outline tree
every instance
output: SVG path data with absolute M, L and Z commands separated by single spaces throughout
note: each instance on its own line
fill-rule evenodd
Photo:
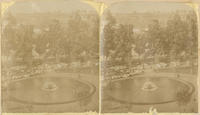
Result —
M 194 11 L 189 12 L 186 16 L 186 22 L 188 26 L 188 39 L 187 37 L 188 44 L 186 48 L 186 51 L 184 52 L 188 52 L 186 53 L 190 55 L 186 56 L 190 59 L 191 72 L 193 75 L 194 71 L 194 62 L 198 63 L 197 62 L 197 60 L 196 62 L 198 55 L 198 34 L 197 23 L 197 19 L 196 15 Z
M 17 42 L 16 31 L 16 24 L 17 22 L 15 17 L 9 12 L 4 21 L 3 22 L 5 26 L 4 27 L 2 35 L 2 53 L 5 57 L 5 55 L 7 56 L 9 55 L 9 51 L 11 50 L 15 50 L 19 42 L 18 40 Z
M 99 22 L 98 15 L 90 14 L 89 14 L 85 12 L 77 11 L 74 13 L 70 14 L 70 17 L 68 21 L 67 26 L 64 31 L 65 31 L 66 36 L 63 39 L 61 45 L 65 50 L 64 51 L 66 55 L 67 53 L 68 59 L 68 60 L 75 61 L 79 61 L 84 62 L 91 59 L 98 57 L 99 47 Z
M 163 53 L 163 39 L 164 41 L 162 34 L 163 36 L 163 29 L 160 25 L 159 21 L 157 20 L 153 20 L 151 24 L 150 24 L 148 28 L 149 28 L 147 32 L 147 36 L 148 42 L 147 40 L 148 46 L 147 48 L 150 50 L 149 53 L 150 55 L 154 57 L 154 63 L 158 63 L 159 61 L 159 55 Z
M 145 58 L 146 58 L 150 55 L 149 52 L 150 54 L 149 49 L 149 45 L 147 37 L 147 33 L 140 33 L 142 34 L 135 35 L 135 43 L 136 47 L 135 45 L 135 50 L 138 54 L 140 58 L 141 62 L 143 58 L 144 63 L 145 62 Z M 137 62 L 138 64 L 138 61 Z
M 120 62 L 127 65 L 131 66 L 132 62 L 132 57 L 131 53 L 132 45 L 133 45 L 135 40 L 134 41 L 133 26 L 132 24 L 127 25 L 121 24 L 116 24 L 116 20 L 115 19 L 112 15 L 110 11 L 108 11 L 105 17 L 107 23 L 106 24 L 104 27 L 104 33 L 103 44 L 103 48 L 104 56 L 108 57 L 113 61 L 118 61 L 115 59 L 120 59 Z
M 105 26 L 104 27 L 103 34 L 104 32 L 103 45 L 103 50 L 104 48 L 103 52 L 105 57 L 110 57 L 111 55 L 111 50 L 112 52 L 115 48 L 116 47 L 114 38 L 115 36 L 115 34 L 116 30 L 115 32 L 116 21 L 114 17 L 112 15 L 110 11 L 107 11 L 107 14 L 105 16 L 106 22 L 107 22 Z
M 70 60 L 73 60 L 80 61 L 80 54 L 84 51 L 88 51 L 87 46 L 91 46 L 88 43 L 89 39 L 88 41 L 89 35 L 86 33 L 88 32 L 89 24 L 84 21 L 82 15 L 85 15 L 80 13 L 82 12 L 78 11 L 73 14 L 71 14 L 71 18 L 68 21 L 68 25 L 67 32 L 68 36 L 67 36 L 69 41 L 67 42 L 71 44 L 68 45 L 69 56 Z
M 14 41 L 15 41 L 17 45 L 13 45 L 13 44 L 11 45 L 16 48 L 14 50 L 15 54 L 14 57 L 16 58 L 20 58 L 24 61 L 22 62 L 29 67 L 31 67 L 32 61 L 32 53 L 33 37 L 33 26 L 31 25 L 23 25 L 19 26 L 16 30 L 16 34 L 15 38 L 16 37 Z
M 188 27 L 187 25 L 184 21 L 179 14 L 175 14 L 171 20 L 168 20 L 166 31 L 168 39 L 169 39 L 169 47 L 171 48 L 170 51 L 170 56 L 174 56 L 170 59 L 177 60 L 175 59 L 179 58 L 179 57 L 182 52 L 186 50 L 186 47 L 184 46 L 187 46 L 188 42 L 184 42 L 187 40 L 188 33 L 188 29 L 187 31 Z
M 115 37 L 115 40 L 114 38 L 116 47 L 115 50 L 114 48 L 115 52 L 113 56 L 115 57 L 119 57 L 123 60 L 120 61 L 127 63 L 127 64 L 131 64 L 132 62 L 131 49 L 134 42 L 133 29 L 133 25 L 121 25 L 116 29 L 116 33 L 114 34 L 117 34 L 113 37 Z
M 88 25 L 90 25 L 90 27 L 87 33 L 89 34 L 90 32 L 91 34 L 88 40 L 89 41 L 91 42 L 88 44 L 86 44 L 90 46 L 88 50 L 92 52 L 90 52 L 92 56 L 93 54 L 94 56 L 94 57 L 98 58 L 99 56 L 99 29 L 100 25 L 99 23 L 100 19 L 99 21 L 99 17 L 98 15 L 95 15 L 91 16 L 87 22 L 88 23 L 92 23 Z

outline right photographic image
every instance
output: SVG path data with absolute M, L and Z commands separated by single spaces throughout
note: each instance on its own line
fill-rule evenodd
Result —
M 184 3 L 156 2 L 130 2 L 120 2 L 110 5 L 103 13 L 101 25 L 101 34 L 102 54 L 101 71 L 102 79 L 101 77 L 102 90 L 101 109 L 103 113 L 125 113 L 130 112 L 134 113 L 155 112 L 166 113 L 170 112 L 187 113 L 198 113 L 198 89 L 197 85 L 198 61 L 198 39 L 197 16 L 195 10 L 190 6 Z

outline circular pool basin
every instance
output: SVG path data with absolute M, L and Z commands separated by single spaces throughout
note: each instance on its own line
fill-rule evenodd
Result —
M 53 74 L 55 75 L 42 75 L 34 77 L 21 80 L 14 81 L 9 84 L 8 89 L 8 93 L 11 99 L 18 102 L 25 103 L 42 105 L 57 104 L 63 104 L 70 103 L 86 99 L 93 95 L 95 91 L 95 86 L 85 81 L 73 78 L 67 75 Z
M 181 91 L 182 90 L 186 91 L 190 95 L 194 92 L 194 88 L 192 84 L 188 82 L 176 78 L 160 76 L 139 75 L 138 75 L 130 78 L 120 79 L 111 81 L 107 86 L 105 90 L 109 97 L 110 97 L 115 101 L 122 102 L 120 103 L 139 104 L 143 105 L 154 104 L 159 104 L 172 102 L 177 101 L 177 92 Z

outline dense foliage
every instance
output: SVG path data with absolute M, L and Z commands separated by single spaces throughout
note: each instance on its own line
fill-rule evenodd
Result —
M 91 13 L 89 13 L 78 11 L 67 15 L 67 23 L 64 21 L 56 18 L 52 19 L 47 19 L 47 23 L 42 24 L 38 26 L 32 24 L 20 22 L 15 16 L 10 13 L 9 12 L 4 21 L 4 27 L 2 37 L 2 55 L 6 58 L 12 58 L 12 64 L 18 60 L 24 60 L 20 62 L 23 62 L 28 65 L 32 64 L 34 56 L 37 57 L 44 62 L 50 58 L 52 58 L 58 62 L 85 62 L 94 60 L 98 60 L 98 56 L 99 44 L 98 40 L 99 32 L 98 33 L 99 27 L 99 22 L 98 15 Z M 35 16 L 31 18 L 36 18 Z
M 170 18 L 166 22 L 165 24 L 161 24 L 159 19 L 153 19 L 146 29 L 140 29 L 140 32 L 134 32 L 133 30 L 135 29 L 133 24 L 125 25 L 127 24 L 121 24 L 117 23 L 115 18 L 109 10 L 105 17 L 107 23 L 105 24 L 104 29 L 104 55 L 107 59 L 111 61 L 116 60 L 121 58 L 121 61 L 129 60 L 135 57 L 131 53 L 132 48 L 138 55 L 138 60 L 141 60 L 147 58 L 153 57 L 154 62 L 158 61 L 157 57 L 165 58 L 165 60 L 174 61 L 187 60 L 194 61 L 197 57 L 197 45 L 198 41 L 197 30 L 197 21 L 195 12 L 190 11 L 184 13 L 184 15 L 178 12 L 172 13 Z M 130 61 L 126 63 L 128 64 L 130 62 Z

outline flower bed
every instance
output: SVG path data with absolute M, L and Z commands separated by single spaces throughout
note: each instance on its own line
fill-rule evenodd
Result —
M 104 74 L 104 76 L 103 80 L 110 80 L 124 78 L 131 77 L 135 75 L 139 74 L 143 72 L 143 69 L 142 68 L 138 66 L 139 67 L 133 67 L 129 68 L 125 66 L 118 66 L 114 67 L 110 67 Z
M 23 66 L 17 66 L 9 68 L 3 69 L 2 72 L 2 81 L 6 81 L 15 80 L 31 77 L 35 76 L 39 74 L 50 72 L 62 72 L 60 71 L 69 72 L 80 72 L 80 70 L 88 69 L 86 70 L 94 69 L 98 69 L 98 65 L 94 64 L 89 66 L 85 64 L 86 65 L 75 65 L 78 64 L 74 62 L 70 64 L 65 63 L 53 64 L 44 64 L 36 66 L 32 68 L 30 68 Z M 85 72 L 88 73 L 88 71 Z

